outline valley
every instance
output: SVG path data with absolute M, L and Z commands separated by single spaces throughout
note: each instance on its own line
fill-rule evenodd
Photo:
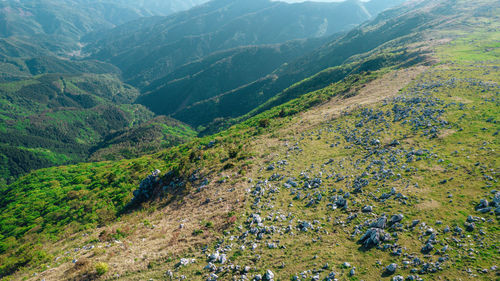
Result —
M 2 61 L 0 91 L 0 278 L 4 280 L 392 280 L 498 280 L 500 196 L 499 181 L 500 6 L 497 1 L 429 0 L 291 4 L 271 1 L 215 0 L 182 12 L 164 16 L 145 17 L 104 31 L 93 30 L 83 40 L 93 41 L 83 48 L 86 58 L 66 60 L 53 56 L 9 55 Z M 359 15 L 355 22 L 344 21 L 330 30 L 321 18 L 338 13 Z M 304 15 L 285 19 L 275 14 Z

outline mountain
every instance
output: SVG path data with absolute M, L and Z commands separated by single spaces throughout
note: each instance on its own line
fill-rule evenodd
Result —
M 209 1 L 207 0 L 115 0 L 113 1 L 111 0 L 107 2 L 118 3 L 126 6 L 140 8 L 148 11 L 156 15 L 167 15 L 182 11 L 188 10 L 193 7 L 197 6 Z
M 86 161 L 91 156 L 96 159 L 110 159 L 109 154 L 113 154 L 113 158 L 137 157 L 154 148 L 163 148 L 186 141 L 197 134 L 187 126 L 179 122 L 164 118 L 156 118 L 153 123 L 154 114 L 143 106 L 131 104 L 139 94 L 136 89 L 123 83 L 114 74 L 78 74 L 75 70 L 73 74 L 45 74 L 17 81 L 0 83 L 0 140 L 1 178 L 9 181 L 36 169 L 57 165 Z M 156 139 L 140 135 L 151 124 L 162 129 L 155 133 Z M 119 140 L 118 136 L 125 133 L 129 136 L 135 136 L 135 140 L 141 140 L 141 144 L 136 147 L 132 137 L 127 142 Z M 28 63 L 29 67 L 40 64 Z M 101 158 L 94 155 L 101 154 Z M 112 138 L 118 138 L 112 142 Z
M 246 46 L 215 53 L 197 61 L 181 66 L 166 76 L 154 81 L 148 86 L 143 89 L 144 94 L 135 101 L 146 106 L 153 111 L 164 114 L 172 114 L 193 104 L 215 97 L 226 92 L 240 87 L 266 76 L 285 63 L 310 52 L 326 41 L 322 39 L 308 39 L 310 40 L 291 41 L 287 43 L 276 45 Z
M 286 64 L 278 73 L 310 72 L 310 76 L 292 85 L 258 112 L 226 130 L 138 158 L 80 164 L 36 170 L 8 185 L 0 185 L 0 276 L 13 280 L 163 280 L 424 280 L 497 280 L 500 202 L 498 187 L 499 116 L 500 52 L 499 38 L 500 8 L 498 1 L 421 0 L 389 11 L 352 32 L 351 40 L 339 37 L 308 57 L 289 64 L 300 68 L 295 72 Z M 103 142 L 112 146 L 128 133 L 121 131 Z M 17 92 L 21 85 L 9 84 L 8 91 Z M 370 46 L 354 44 L 368 38 Z M 348 72 L 340 79 L 330 80 L 344 71 Z M 335 50 L 345 50 L 337 58 Z
M 85 40 L 88 44 L 83 50 L 93 58 L 112 63 L 121 69 L 125 80 L 133 85 L 142 87 L 155 80 L 163 77 L 182 65 L 202 58 L 212 53 L 242 46 L 283 43 L 290 40 L 326 36 L 349 29 L 370 18 L 371 14 L 367 11 L 362 2 L 352 1 L 337 3 L 317 3 L 309 2 L 290 4 L 265 0 L 250 1 L 244 0 L 231 1 L 225 0 L 215 0 L 181 13 L 162 18 L 146 19 L 124 25 L 102 33 L 98 36 L 90 36 Z
M 45 0 L 43 1 L 0 1 L 0 37 L 7 38 L 16 38 L 15 40 L 29 42 L 35 40 L 40 41 L 40 47 L 52 40 L 60 43 L 48 46 L 50 51 L 59 54 L 66 54 L 77 48 L 80 37 L 89 32 L 97 29 L 110 28 L 118 24 L 124 23 L 128 20 L 136 19 L 140 17 L 150 15 L 147 13 L 97 1 L 85 3 L 83 1 L 71 0 L 67 1 L 53 0 Z
M 185 102 L 191 99 L 192 88 L 175 88 L 181 81 L 176 80 L 162 88 L 147 92 L 139 97 L 138 102 L 146 106 L 158 114 L 166 114 L 196 127 L 209 125 L 213 120 L 217 120 L 215 126 L 220 128 L 220 119 L 235 118 L 253 112 L 263 112 L 258 108 L 271 99 L 273 107 L 296 97 L 288 87 L 325 69 L 345 64 L 343 68 L 316 77 L 312 87 L 306 90 L 316 90 L 329 84 L 339 81 L 349 74 L 378 69 L 385 60 L 391 60 L 393 56 L 403 57 L 397 53 L 405 50 L 399 49 L 412 40 L 418 40 L 418 31 L 429 27 L 438 21 L 443 20 L 429 13 L 420 12 L 416 13 L 412 6 L 403 6 L 399 8 L 382 13 L 372 21 L 362 25 L 342 35 L 332 38 L 324 45 L 300 57 L 294 58 L 272 71 L 252 81 L 245 81 L 232 88 L 221 88 L 217 94 L 191 102 Z M 394 54 L 374 61 L 359 55 L 368 52 L 377 53 L 377 50 L 388 44 L 395 48 Z M 197 84 L 195 80 L 189 80 L 191 87 L 205 84 Z M 406 58 L 411 59 L 411 54 L 405 53 Z M 304 87 L 299 90 L 304 93 Z M 204 93 L 211 93 L 206 89 Z
M 80 39 L 86 34 L 93 31 L 107 29 L 141 18 L 157 15 L 166 15 L 183 10 L 204 2 L 205 1 L 186 1 L 168 0 L 164 1 L 150 0 L 139 1 L 119 0 L 59 0 L 25 1 L 8 0 L 0 2 L 0 37 L 5 40 L 21 42 L 25 44 L 35 44 L 39 49 L 66 56 L 72 55 L 81 48 Z

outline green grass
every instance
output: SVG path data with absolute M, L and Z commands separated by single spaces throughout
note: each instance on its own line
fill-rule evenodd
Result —
M 0 91 L 4 91 L 10 93 L 14 93 L 26 86 L 39 84 L 40 82 L 36 80 L 30 79 L 26 79 L 28 80 L 23 80 L 14 82 L 4 83 L 0 83 Z
M 442 58 L 446 60 L 451 60 L 458 63 L 477 62 L 492 62 L 500 60 L 500 32 L 477 32 L 467 35 L 466 37 L 455 40 L 451 43 L 441 47 L 440 53 Z

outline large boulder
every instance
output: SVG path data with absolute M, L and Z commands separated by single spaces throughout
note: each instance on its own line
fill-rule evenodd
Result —
M 398 267 L 396 263 L 392 263 L 385 268 L 385 272 L 386 274 L 391 275 L 395 273 L 397 268 Z
M 367 231 L 361 238 L 358 242 L 364 246 L 366 248 L 370 248 L 375 247 L 379 245 L 383 242 L 391 240 L 390 239 L 390 234 L 387 233 L 383 230 L 379 228 L 371 228 L 367 230 Z
M 156 188 L 160 180 L 160 175 L 161 171 L 157 169 L 157 170 L 154 171 L 143 180 L 142 180 L 138 189 L 133 192 L 134 197 L 131 201 L 135 203 L 140 203 L 150 199 L 153 197 L 155 188 Z

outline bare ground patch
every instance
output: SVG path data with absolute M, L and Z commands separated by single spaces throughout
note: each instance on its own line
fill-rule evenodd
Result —
M 71 254 L 65 256 L 77 260 L 86 260 L 87 266 L 81 267 L 70 261 L 31 277 L 29 280 L 77 280 L 84 275 L 87 280 L 111 278 L 117 274 L 121 276 L 131 273 L 147 269 L 150 263 L 160 262 L 169 258 L 174 257 L 211 242 L 226 228 L 232 225 L 231 212 L 236 212 L 243 207 L 245 199 L 245 187 L 240 183 L 233 184 L 229 182 L 218 184 L 213 179 L 213 184 L 204 188 L 201 192 L 189 194 L 181 200 L 150 212 L 142 211 L 123 216 L 121 221 L 105 227 L 96 229 L 85 235 L 81 233 L 52 245 L 52 249 L 63 249 Z M 76 245 L 83 246 L 88 240 L 97 239 L 105 232 L 112 233 L 118 229 L 126 233 L 125 237 L 117 240 L 112 239 L 91 244 L 96 247 L 92 250 L 75 250 Z M 93 269 L 92 265 L 98 262 L 104 262 L 109 264 L 109 273 L 100 277 L 95 276 L 89 279 L 89 275 L 85 273 Z M 101 253 L 95 256 L 96 251 Z

